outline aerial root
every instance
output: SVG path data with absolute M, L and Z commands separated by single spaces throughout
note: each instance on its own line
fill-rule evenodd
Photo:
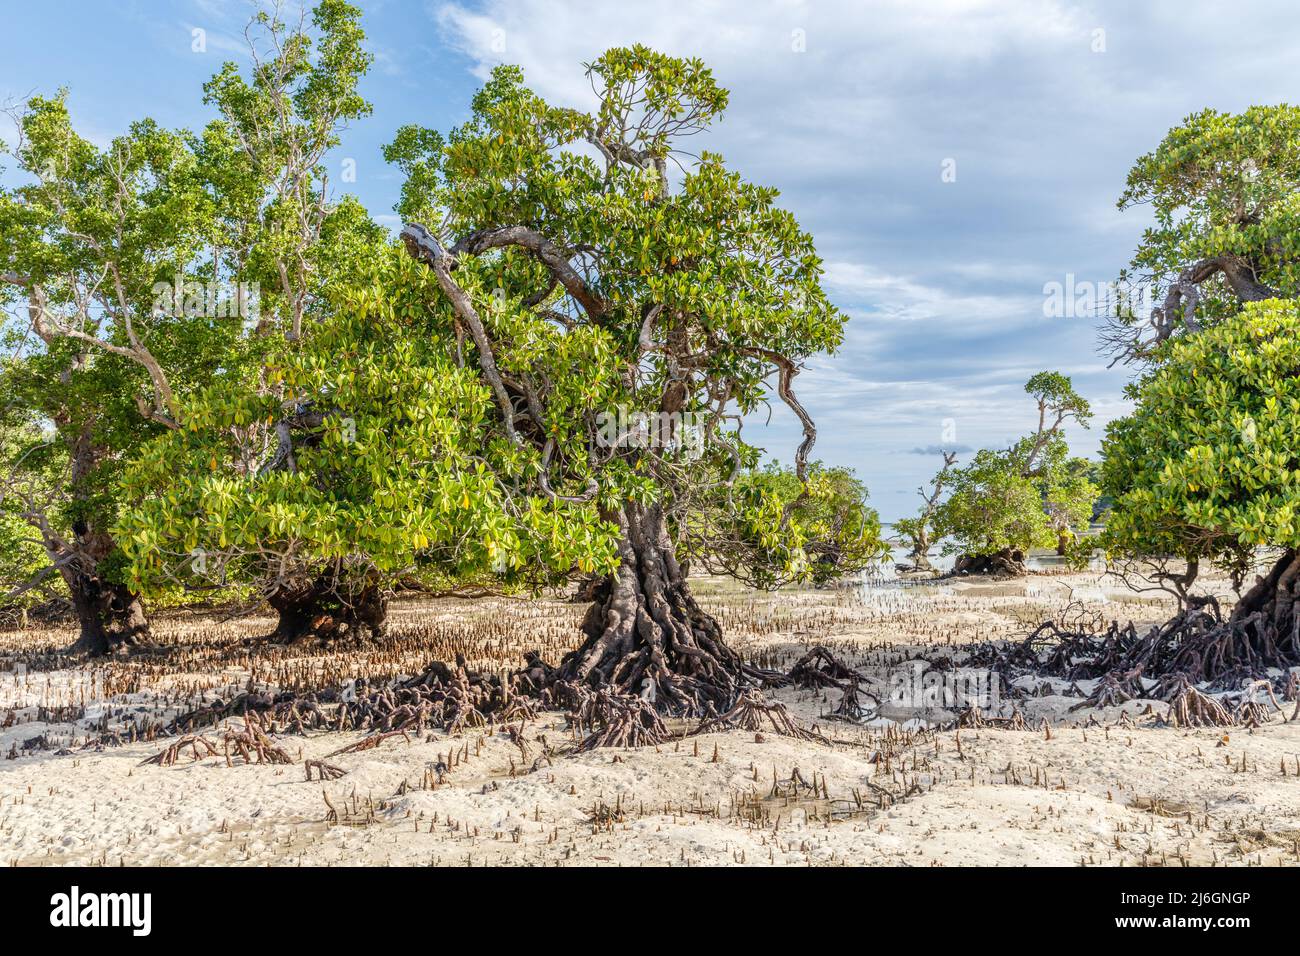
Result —
M 341 768 L 327 763 L 322 760 L 309 760 L 304 761 L 307 783 L 313 780 L 312 771 L 315 770 L 317 775 L 315 779 L 321 782 L 340 778 L 348 772 Z
M 993 716 L 983 713 L 972 702 L 946 727 L 951 730 L 989 728 L 1023 731 L 1029 730 L 1030 727 L 1023 714 L 1018 707 L 1013 706 L 1011 715 L 1005 716 Z
M 702 721 L 694 733 L 703 734 L 732 729 L 739 729 L 756 732 L 764 730 L 764 719 L 772 730 L 779 734 L 803 740 L 814 740 L 824 743 L 828 742 L 825 737 L 813 730 L 804 730 L 798 726 L 784 704 L 778 701 L 767 701 L 757 691 L 749 691 L 742 694 L 732 708 L 722 714 L 709 717 Z
M 830 719 L 839 720 L 854 723 L 859 723 L 875 712 L 874 708 L 870 709 L 863 707 L 859 693 L 859 682 L 856 675 L 844 690 L 838 706 L 830 715 Z
M 228 729 L 223 736 L 225 758 L 228 766 L 233 766 L 232 756 L 239 756 L 248 764 L 291 764 L 294 760 L 283 748 L 273 742 L 268 735 L 266 725 L 261 717 L 254 711 L 244 715 L 244 724 L 241 730 Z
M 570 727 L 577 733 L 585 734 L 577 746 L 579 752 L 601 747 L 635 747 L 662 743 L 668 738 L 669 732 L 661 717 L 650 702 L 636 695 L 625 694 L 609 689 L 590 689 L 581 685 L 569 684 L 564 689 L 571 701 L 568 719 Z
M 332 757 L 351 753 L 362 752 L 377 747 L 387 739 L 400 736 L 409 744 L 411 738 L 403 728 L 391 731 L 385 732 L 378 732 L 328 754 L 325 756 Z
M 243 729 L 226 731 L 222 739 L 228 764 L 237 756 L 249 763 L 291 763 L 288 754 L 271 740 L 272 734 L 313 730 L 369 732 L 366 737 L 326 755 L 332 757 L 371 749 L 396 736 L 410 739 L 424 730 L 438 728 L 454 736 L 469 729 L 502 726 L 519 749 L 525 766 L 532 755 L 522 733 L 526 723 L 537 718 L 543 709 L 566 709 L 580 752 L 598 747 L 634 747 L 659 744 L 671 738 L 661 711 L 690 714 L 690 710 L 675 710 L 672 700 L 566 680 L 534 652 L 526 655 L 526 667 L 509 675 L 472 672 L 460 656 L 452 667 L 435 660 L 421 675 L 377 688 L 362 680 L 304 694 L 250 690 L 229 700 L 219 700 L 176 717 L 164 732 L 186 733 L 167 762 L 173 762 L 183 747 L 195 745 L 194 728 L 216 724 L 231 716 L 243 716 Z M 737 664 L 753 681 L 816 688 L 834 686 L 845 691 L 834 717 L 857 722 L 867 716 L 859 685 L 861 674 L 818 646 L 808 651 L 788 674 Z M 695 734 L 730 729 L 774 732 L 799 739 L 825 741 L 820 732 L 800 728 L 783 703 L 767 700 L 753 686 L 739 691 L 721 714 L 702 691 L 693 698 L 704 703 L 704 716 Z M 675 690 L 688 699 L 697 688 L 690 676 L 660 673 L 655 686 Z M 308 761 L 306 773 L 325 780 L 342 771 L 321 761 Z M 533 767 L 550 762 L 551 748 L 546 748 Z
M 815 646 L 802 656 L 790 670 L 786 679 L 797 687 L 811 689 L 830 687 L 843 688 L 847 682 L 860 680 L 861 675 L 838 659 L 828 650 L 821 646 Z
M 1225 708 L 1221 702 L 1197 690 L 1185 675 L 1177 679 L 1166 720 L 1172 725 L 1192 727 L 1212 726 L 1216 727 L 1233 726 L 1236 722 L 1233 715 Z
M 1140 635 L 1132 622 L 1123 627 L 1115 620 L 1102 633 L 1096 623 L 1067 619 L 1068 614 L 1042 624 L 1024 641 L 1005 649 L 988 644 L 971 655 L 986 667 L 1025 673 L 1047 674 L 1073 680 L 1116 676 L 1121 682 L 1133 672 L 1158 681 L 1185 678 L 1192 684 L 1212 684 L 1212 689 L 1225 689 L 1262 678 L 1271 668 L 1287 672 L 1300 663 L 1300 596 L 1295 592 L 1300 578 L 1300 555 L 1290 549 L 1238 600 L 1226 617 L 1215 596 L 1187 596 L 1178 614 Z
M 154 764 L 161 766 L 171 766 L 175 764 L 185 749 L 190 749 L 192 761 L 198 761 L 210 756 L 220 756 L 219 752 L 211 741 L 200 735 L 187 735 L 176 740 L 166 748 L 158 753 L 141 761 L 141 765 Z
M 1122 674 L 1111 672 L 1104 675 L 1097 687 L 1086 699 L 1070 707 L 1071 712 L 1085 707 L 1100 708 L 1121 705 L 1145 695 L 1145 688 L 1141 680 L 1141 667 Z

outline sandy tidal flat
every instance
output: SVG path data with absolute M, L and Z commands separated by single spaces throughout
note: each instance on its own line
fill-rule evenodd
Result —
M 0 741 L 0 783 L 0 862 L 9 864 L 316 865 L 349 864 L 436 865 L 1295 865 L 1300 862 L 1300 725 L 1287 706 L 1256 730 L 1179 729 L 1158 725 L 1168 705 L 1141 699 L 1101 711 L 1071 710 L 1078 699 L 1050 692 L 1019 702 L 1029 729 L 943 729 L 939 714 L 904 724 L 878 717 L 861 725 L 829 720 L 841 692 L 788 689 L 774 692 L 804 727 L 815 727 L 827 742 L 741 731 L 687 737 L 658 747 L 576 753 L 562 713 L 544 713 L 515 740 L 501 727 L 390 738 L 374 749 L 327 758 L 347 773 L 336 780 L 307 780 L 303 760 L 324 758 L 363 735 L 320 732 L 276 738 L 295 762 L 282 766 L 186 755 L 169 767 L 141 763 L 170 742 L 161 738 L 105 747 L 101 729 L 144 714 L 162 720 L 196 702 L 258 682 L 323 679 L 345 671 L 410 673 L 448 640 L 472 649 L 482 665 L 499 666 L 535 645 L 554 658 L 572 638 L 576 607 L 561 601 L 403 602 L 386 645 L 336 656 L 317 651 L 222 651 L 245 635 L 269 630 L 269 620 L 250 618 L 217 626 L 198 615 L 178 615 L 159 621 L 159 636 L 180 650 L 153 662 L 38 669 L 41 654 L 72 635 L 30 632 L 0 636 Z M 748 594 L 704 580 L 699 589 L 737 647 L 752 658 L 787 668 L 809 645 L 821 644 L 870 673 L 973 641 L 1024 636 L 1033 622 L 1079 600 L 1120 619 L 1158 620 L 1168 608 L 1130 595 L 1095 575 L 1056 575 L 1019 581 Z M 221 727 L 202 732 L 219 742 Z

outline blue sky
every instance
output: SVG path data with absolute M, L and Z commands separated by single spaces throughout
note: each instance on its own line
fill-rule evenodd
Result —
M 1033 372 L 1052 367 L 1070 374 L 1099 414 L 1092 430 L 1070 433 L 1078 451 L 1095 454 L 1105 420 L 1121 413 L 1125 373 L 1097 353 L 1095 319 L 1044 315 L 1045 283 L 1108 283 L 1126 262 L 1147 221 L 1144 211 L 1115 209 L 1129 166 L 1187 114 L 1206 107 L 1235 112 L 1253 103 L 1300 102 L 1300 25 L 1288 3 L 1110 2 L 927 0 L 727 0 L 578 3 L 502 0 L 468 3 L 357 0 L 377 61 L 364 86 L 375 113 L 348 131 L 334 161 L 356 160 L 357 181 L 346 186 L 388 224 L 401 179 L 381 159 L 380 148 L 400 125 L 413 122 L 444 130 L 464 119 L 473 90 L 495 62 L 518 62 L 539 92 L 556 102 L 583 107 L 591 97 L 580 65 L 611 45 L 642 42 L 675 54 L 702 56 L 732 93 L 731 108 L 707 140 L 690 145 L 719 151 L 750 179 L 781 188 L 784 203 L 816 237 L 833 298 L 851 317 L 841 352 L 810 363 L 795 385 L 820 427 L 816 457 L 857 469 L 886 520 L 913 510 L 916 487 L 933 472 L 939 443 L 971 449 L 1004 444 L 1031 427 L 1034 415 L 1021 386 Z M 208 117 L 199 88 L 224 60 L 242 58 L 242 26 L 254 8 L 248 0 L 50 0 L 43 4 L 10 3 L 0 41 L 0 101 L 70 87 L 73 118 L 84 135 L 103 141 L 146 114 L 169 126 L 199 127 Z M 788 458 L 798 430 L 778 404 L 765 431 L 747 428 L 747 437 Z M 194 29 L 206 31 L 206 53 L 192 50 Z

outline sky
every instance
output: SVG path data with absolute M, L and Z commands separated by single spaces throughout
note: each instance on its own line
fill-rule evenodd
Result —
M 1096 457 L 1106 421 L 1126 412 L 1122 389 L 1131 372 L 1099 352 L 1094 312 L 1052 309 L 1051 289 L 1103 289 L 1127 263 L 1149 220 L 1145 208 L 1117 209 L 1129 167 L 1187 115 L 1206 108 L 1235 112 L 1250 105 L 1300 101 L 1300 23 L 1290 2 L 1105 2 L 938 0 L 632 0 L 581 3 L 556 0 L 486 0 L 476 3 L 405 0 L 357 0 L 376 63 L 362 86 L 375 112 L 348 130 L 331 163 L 355 163 L 356 181 L 344 185 L 390 228 L 401 179 L 379 152 L 399 126 L 412 122 L 445 131 L 466 119 L 472 93 L 496 63 L 517 63 L 534 89 L 556 104 L 589 109 L 592 95 L 581 66 L 609 47 L 642 42 L 667 53 L 702 57 L 732 97 L 722 121 L 688 147 L 719 152 L 750 180 L 780 189 L 782 202 L 815 237 L 832 299 L 849 317 L 841 350 L 809 361 L 794 386 L 820 429 L 814 457 L 856 469 L 886 521 L 915 511 L 917 488 L 937 470 L 939 446 L 962 451 L 1007 445 L 1037 421 L 1023 384 L 1036 371 L 1055 368 L 1070 376 L 1097 413 L 1091 428 L 1066 431 L 1076 452 Z M 244 61 L 243 26 L 255 9 L 251 0 L 47 0 L 42 4 L 4 0 L 6 28 L 0 35 L 0 102 L 68 87 L 74 124 L 87 137 L 103 143 L 143 115 L 173 127 L 198 128 L 211 118 L 200 87 L 227 60 Z M 746 428 L 746 438 L 788 461 L 799 438 L 794 418 L 779 403 Z

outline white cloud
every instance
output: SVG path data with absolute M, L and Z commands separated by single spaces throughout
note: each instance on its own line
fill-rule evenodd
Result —
M 480 5 L 428 2 L 427 11 L 443 37 L 481 78 L 500 62 L 518 63 L 536 91 L 559 104 L 589 108 L 593 97 L 580 65 L 612 46 L 640 42 L 672 54 L 702 57 L 732 94 L 728 113 L 700 146 L 720 152 L 750 179 L 780 188 L 783 202 L 813 234 L 827 265 L 826 288 L 851 317 L 840 354 L 811 363 L 795 384 L 821 426 L 816 455 L 858 468 L 892 517 L 931 463 L 905 451 L 938 442 L 941 419 L 956 417 L 963 445 L 1002 443 L 1031 422 L 1022 383 L 1044 367 L 1064 370 L 1093 402 L 1099 423 L 1076 436 L 1083 451 L 1095 451 L 1105 418 L 1122 413 L 1125 369 L 1108 370 L 1095 353 L 1096 335 L 1087 320 L 1048 320 L 1042 314 L 1043 283 L 1071 274 L 1104 283 L 1126 263 L 1147 221 L 1145 212 L 1114 209 L 1129 166 L 1186 115 L 1205 106 L 1228 109 L 1295 98 L 1292 64 L 1300 57 L 1300 34 L 1286 5 L 1158 0 L 1145 4 L 1031 0 L 1011 4 L 992 0 L 722 0 L 681 6 L 653 0 L 599 4 L 530 0 L 486 0 Z M 797 423 L 777 403 L 766 444 L 787 455 L 797 440 Z M 956 160 L 956 182 L 940 179 L 945 159 Z M 1093 52 L 1096 29 L 1105 30 L 1105 53 Z

